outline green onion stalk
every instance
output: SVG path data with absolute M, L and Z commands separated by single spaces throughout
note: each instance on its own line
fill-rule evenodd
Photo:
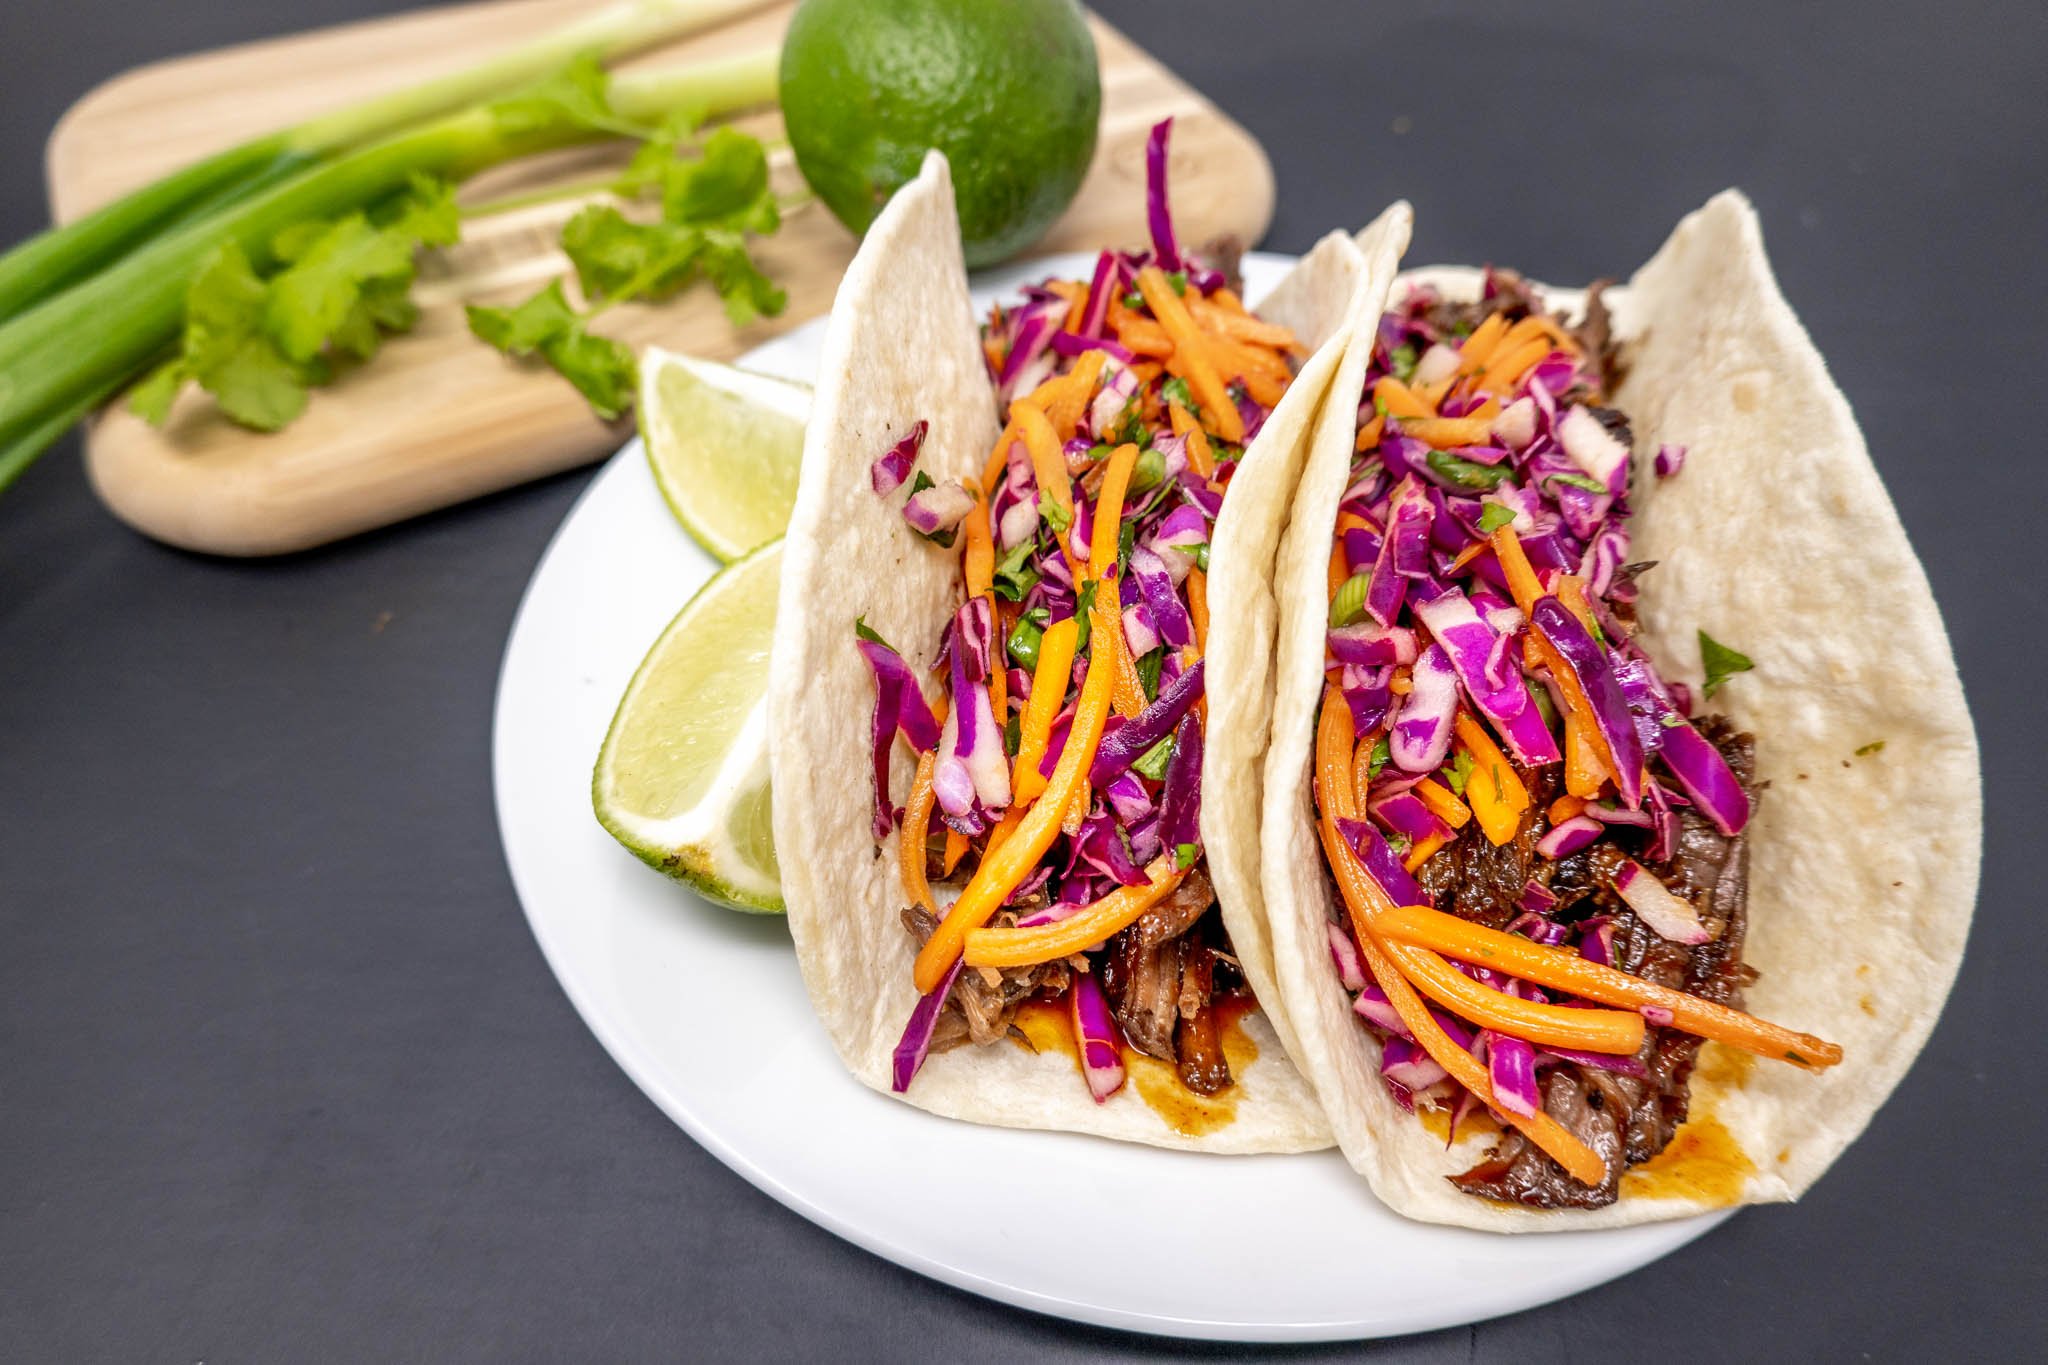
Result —
M 575 57 L 587 54 L 607 63 L 763 7 L 765 0 L 625 0 L 474 67 L 303 122 L 214 154 L 116 200 L 68 224 L 47 230 L 0 255 L 0 323 L 104 268 L 144 242 L 179 225 L 213 214 L 289 179 L 307 168 L 413 125 L 540 79 Z
M 556 148 L 617 136 L 616 130 L 574 120 L 507 117 L 491 105 L 477 105 L 309 166 L 156 236 L 95 273 L 0 325 L 0 490 L 4 490 L 50 443 L 168 350 L 179 334 L 187 285 L 205 259 L 227 242 L 239 245 L 259 269 L 271 263 L 270 243 L 280 231 L 296 223 L 337 216 L 404 190 L 417 175 L 459 181 L 501 163 Z M 775 101 L 778 50 L 766 49 L 679 69 L 615 77 L 608 92 L 611 109 L 625 124 L 652 125 L 671 111 L 688 108 L 703 118 L 721 117 Z

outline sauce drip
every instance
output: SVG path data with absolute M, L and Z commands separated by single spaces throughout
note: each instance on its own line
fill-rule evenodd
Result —
M 1622 1178 L 1622 1198 L 1691 1199 L 1706 1205 L 1725 1206 L 1740 1202 L 1747 1178 L 1757 1167 L 1713 1110 L 1714 1093 L 1702 1093 L 1702 1083 L 1716 1091 L 1739 1089 L 1757 1060 L 1751 1053 L 1709 1042 L 1702 1048 L 1694 1073 L 1691 1112 L 1664 1150 L 1649 1161 L 1626 1171 Z
M 1239 1082 L 1259 1055 L 1259 1048 L 1244 1026 L 1244 1018 L 1258 1008 L 1250 993 L 1236 993 L 1215 999 L 1219 1037 L 1234 1083 L 1214 1096 L 1203 1096 L 1185 1089 L 1174 1065 L 1136 1051 L 1120 1038 L 1119 1049 L 1126 1072 L 1125 1091 L 1133 1093 L 1175 1131 L 1193 1137 L 1216 1132 L 1235 1121 L 1241 1088 Z M 1034 999 L 1020 1005 L 1012 1022 L 1032 1052 L 1065 1054 L 1075 1066 L 1076 1084 L 1081 1086 L 1079 1053 L 1065 1001 Z

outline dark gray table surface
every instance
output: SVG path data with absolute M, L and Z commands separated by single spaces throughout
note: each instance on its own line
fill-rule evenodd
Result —
M 93 501 L 70 442 L 0 501 L 0 1357 L 23 1360 L 629 1359 L 824 1356 L 912 1360 L 1239 1355 L 1063 1325 L 931 1284 L 813 1228 L 719 1165 L 641 1096 L 590 1037 L 543 965 L 512 895 L 491 810 L 487 740 L 499 653 L 523 583 L 587 475 L 569 475 L 327 550 L 269 563 L 228 563 L 165 550 L 116 525 Z M 1864 1136 L 1799 1206 L 1755 1209 L 1632 1278 L 1511 1319 L 1370 1348 L 1385 1359 L 1906 1358 L 2035 1342 L 2048 1279 L 2042 1184 L 2028 1153 L 2042 1109 L 2042 897 L 2021 856 L 2044 832 L 2043 634 L 2042 299 L 2048 296 L 2048 13 L 2039 6 L 1724 4 L 1655 17 L 1636 4 L 1104 4 L 1100 7 L 1243 121 L 1271 151 L 1281 192 L 1269 246 L 1295 250 L 1405 194 L 1419 213 L 1411 261 L 1500 259 L 1560 281 L 1632 269 L 1685 211 L 1732 183 L 1758 202 L 1780 278 L 1851 399 L 1944 608 L 1984 745 L 1988 858 L 1971 950 L 1946 1014 L 1918 1064 Z M 0 35 L 0 240 L 41 223 L 41 143 L 53 119 L 95 82 L 149 58 L 393 9 L 392 0 L 5 0 Z

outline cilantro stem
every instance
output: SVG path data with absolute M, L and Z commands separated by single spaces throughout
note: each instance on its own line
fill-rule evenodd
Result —
M 575 181 L 547 186 L 470 205 L 460 205 L 460 215 L 466 221 L 605 193 L 618 179 L 616 172 Z
M 51 228 L 0 254 L 0 322 L 5 322 L 118 260 L 156 236 L 241 201 L 324 159 L 540 78 L 575 56 L 589 54 L 606 61 L 638 52 L 763 7 L 767 0 L 625 0 L 469 68 L 338 110 L 244 143 L 183 168 L 60 227 Z
M 199 267 L 226 244 L 237 244 L 259 268 L 271 262 L 271 242 L 285 228 L 377 205 L 423 175 L 457 182 L 504 161 L 609 135 L 573 118 L 511 119 L 481 104 L 267 181 L 276 161 L 239 168 L 258 188 L 235 198 L 233 175 L 201 176 L 222 198 L 211 212 L 179 221 L 174 214 L 206 196 L 196 191 L 147 206 L 168 229 L 148 236 L 89 276 L 0 323 L 0 488 L 96 403 L 102 402 L 175 342 L 181 328 L 186 290 Z M 611 87 L 613 112 L 626 121 L 651 123 L 679 107 L 708 118 L 767 103 L 775 99 L 777 52 L 771 48 L 717 61 L 618 78 Z M 662 4 L 663 11 L 732 12 L 737 0 L 692 5 Z

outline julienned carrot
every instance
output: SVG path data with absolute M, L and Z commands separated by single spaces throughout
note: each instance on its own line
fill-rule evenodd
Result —
M 1004 428 L 985 463 L 980 486 L 989 492 L 989 499 L 982 504 L 985 513 L 991 508 L 993 495 L 1007 477 L 1008 453 L 1011 446 L 1022 439 L 1013 420 Z
M 1381 736 L 1376 727 L 1357 739 L 1353 746 L 1351 765 L 1352 788 L 1354 792 L 1368 792 L 1370 788 L 1372 760 Z
M 915 958 L 913 980 L 920 994 L 934 990 L 959 955 L 967 932 L 982 926 L 1033 869 L 1059 833 L 1066 810 L 1094 758 L 1108 714 L 1112 676 L 1107 652 L 1093 650 L 1064 750 L 1044 793 L 1021 819 L 1012 835 L 983 858 L 964 891 Z
M 1048 290 L 1058 296 L 1067 300 L 1070 306 L 1061 329 L 1071 333 L 1077 332 L 1082 315 L 1085 311 L 1088 289 L 1077 281 L 1050 280 L 1045 283 Z
M 1508 326 L 1503 315 L 1497 312 L 1490 315 L 1479 324 L 1459 349 L 1460 361 L 1456 372 L 1460 375 L 1472 374 L 1481 369 L 1492 354 Z
M 936 752 L 929 749 L 920 755 L 915 775 L 904 810 L 899 841 L 899 865 L 902 884 L 908 900 L 936 916 L 937 910 L 930 892 L 926 867 L 929 821 L 936 800 L 932 784 Z
M 1021 401 L 1042 410 L 1062 445 L 1074 436 L 1083 413 L 1087 410 L 1108 357 L 1102 350 L 1091 350 L 1084 353 L 1069 372 L 1047 380 Z
M 1328 564 L 1326 577 L 1327 599 L 1333 602 L 1339 591 L 1350 576 L 1347 558 L 1341 538 L 1333 543 Z
M 1491 437 L 1491 423 L 1489 419 L 1477 417 L 1427 417 L 1397 421 L 1402 435 L 1414 438 L 1435 449 L 1485 445 Z
M 1020 403 L 1013 405 L 1011 414 L 1030 456 L 1039 495 L 1049 497 L 1071 523 L 1074 506 L 1070 478 L 1061 443 L 1045 413 L 1035 406 Z M 1061 531 L 1055 537 L 1072 565 L 1073 553 L 1067 532 Z
M 1124 306 L 1120 300 L 1112 300 L 1106 315 L 1107 324 L 1120 343 L 1138 355 L 1159 358 L 1172 354 L 1173 341 L 1159 324 Z
M 1051 727 L 1063 705 L 1078 640 L 1079 621 L 1073 617 L 1047 625 L 1041 637 L 1031 690 L 1020 722 L 1019 745 L 1013 779 L 1014 805 L 1025 805 L 1045 790 L 1047 778 L 1039 771 L 1049 742 Z
M 967 966 L 998 968 L 1037 965 L 1096 947 L 1127 926 L 1173 891 L 1186 875 L 1186 870 L 1176 868 L 1170 854 L 1155 859 L 1146 869 L 1147 883 L 1120 888 L 1062 921 L 1029 928 L 975 929 L 965 937 L 965 961 Z
M 1501 525 L 1490 534 L 1497 559 L 1518 607 L 1527 615 L 1533 612 L 1534 605 L 1545 593 L 1512 525 Z
M 1189 610 L 1193 625 L 1195 645 L 1198 652 L 1205 653 L 1210 621 L 1206 589 L 1206 575 L 1201 569 L 1190 569 L 1186 582 Z
M 1431 810 L 1439 818 L 1454 830 L 1461 828 L 1473 818 L 1468 806 L 1447 788 L 1434 778 L 1428 778 L 1417 784 L 1412 790 Z
M 1375 926 L 1388 938 L 1428 947 L 1460 961 L 1491 967 L 1521 979 L 1602 1003 L 1640 1010 L 1647 1008 L 1669 1011 L 1672 1027 L 1817 1072 L 1842 1061 L 1840 1045 L 1764 1021 L 1737 1010 L 1595 963 L 1572 952 L 1494 930 L 1424 907 L 1398 907 L 1375 920 Z
M 1187 436 L 1186 449 L 1190 467 L 1198 476 L 1213 483 L 1216 467 L 1207 432 L 1196 425 Z
M 1112 670 L 1112 693 L 1116 711 L 1127 719 L 1135 718 L 1146 706 L 1146 696 L 1124 634 L 1117 579 L 1104 576 L 1115 564 L 1125 497 L 1138 454 L 1136 445 L 1127 443 L 1117 448 L 1108 459 L 1093 514 L 1086 577 L 1098 584 L 1091 619 L 1091 660 L 1097 656 L 1108 659 Z
M 1432 419 L 1438 415 L 1434 406 L 1425 402 L 1400 380 L 1392 376 L 1384 376 L 1375 383 L 1372 394 L 1375 409 L 1380 413 L 1399 419 Z
M 1488 733 L 1461 708 L 1454 717 L 1454 733 L 1474 761 L 1466 785 L 1465 798 L 1487 839 L 1497 847 L 1514 839 L 1523 812 L 1529 807 L 1531 797 L 1512 766 Z
M 950 828 L 946 830 L 944 851 L 942 857 L 942 874 L 949 878 L 971 847 L 971 843 L 968 837 Z
M 1540 337 L 1515 347 L 1511 352 L 1503 346 L 1488 364 L 1479 380 L 1479 387 L 1498 392 L 1511 392 L 1514 386 L 1526 373 L 1551 352 L 1552 347 L 1547 338 Z
M 1101 656 L 1107 660 L 1111 669 L 1112 703 L 1116 712 L 1127 720 L 1134 719 L 1144 710 L 1147 699 L 1125 636 L 1115 579 L 1096 579 L 1098 586 L 1091 609 L 1090 657 Z
M 964 519 L 965 541 L 963 564 L 967 595 L 970 599 L 990 593 L 993 579 L 994 561 L 990 519 L 987 509 L 991 500 L 982 496 L 981 490 L 969 481 L 970 490 L 976 495 L 979 506 Z
M 1550 1005 L 1507 995 L 1460 972 L 1436 952 L 1414 944 L 1388 939 L 1383 946 L 1396 966 L 1423 995 L 1476 1026 L 1490 1028 L 1533 1043 L 1618 1055 L 1632 1055 L 1641 1047 L 1645 1034 L 1645 1020 L 1633 1010 L 1597 1009 Z M 1375 925 L 1381 911 L 1373 910 Z
M 1579 797 L 1568 794 L 1556 798 L 1547 809 L 1547 817 L 1553 825 L 1561 823 L 1581 813 L 1587 804 L 1585 800 Z
M 1523 1117 L 1500 1109 L 1487 1072 L 1468 1051 L 1453 1042 L 1385 952 L 1386 943 L 1374 931 L 1373 903 L 1384 898 L 1337 830 L 1336 819 L 1357 817 L 1357 799 L 1344 764 L 1353 741 L 1351 717 L 1339 690 L 1326 689 L 1316 746 L 1316 780 L 1323 808 L 1318 828 L 1328 862 L 1338 881 L 1362 958 L 1413 1038 L 1450 1076 L 1499 1113 L 1580 1182 L 1595 1186 L 1605 1179 L 1605 1166 L 1597 1154 L 1542 1111 Z
M 1204 339 L 1182 301 L 1158 266 L 1146 266 L 1137 273 L 1138 290 L 1174 345 L 1175 354 L 1185 368 L 1189 388 L 1210 428 L 1225 440 L 1235 443 L 1243 440 L 1243 421 L 1208 353 Z
M 1589 800 L 1597 797 L 1611 772 L 1602 755 L 1601 737 L 1590 727 L 1582 713 L 1574 707 L 1568 707 L 1564 719 L 1565 738 L 1564 747 L 1566 792 L 1573 797 Z
M 1440 832 L 1435 832 L 1414 843 L 1403 859 L 1404 868 L 1411 873 L 1415 872 L 1448 842 L 1448 837 Z
M 1385 423 L 1385 416 L 1377 414 L 1360 428 L 1354 446 L 1355 452 L 1363 452 L 1377 447 L 1383 434 Z
M 1114 449 L 1106 464 L 1101 488 L 1093 511 L 1088 558 L 1087 578 L 1101 579 L 1106 569 L 1114 564 L 1121 528 L 1122 511 L 1130 480 L 1138 455 L 1136 444 L 1126 443 Z
M 1256 318 L 1239 308 L 1234 310 L 1222 304 L 1223 292 L 1206 299 L 1196 294 L 1188 299 L 1189 310 L 1203 326 L 1235 341 L 1251 343 L 1282 351 L 1294 351 L 1300 344 L 1290 329 Z

